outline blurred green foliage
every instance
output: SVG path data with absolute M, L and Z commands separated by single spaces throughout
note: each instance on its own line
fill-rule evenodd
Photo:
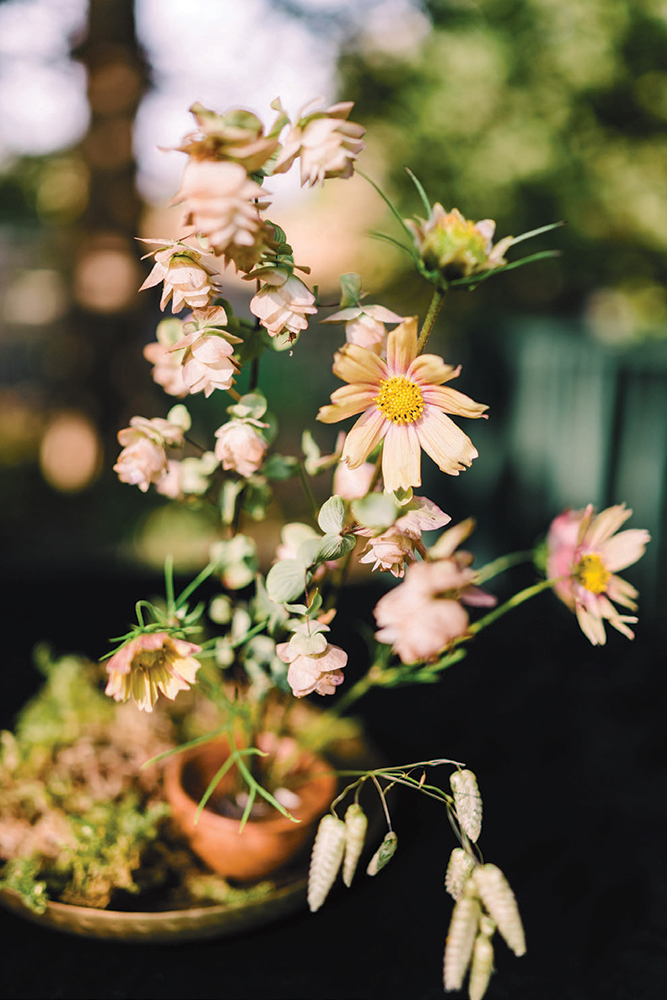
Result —
M 661 286 L 667 275 L 667 26 L 664 4 L 651 0 L 423 0 L 433 26 L 417 45 L 392 53 L 375 49 L 371 35 L 360 36 L 340 58 L 341 94 L 355 102 L 354 118 L 362 122 L 393 164 L 390 179 L 403 204 L 418 214 L 420 207 L 402 165 L 412 166 L 433 201 L 440 200 L 446 209 L 457 207 L 468 217 L 496 219 L 499 238 L 564 218 L 569 224 L 554 241 L 563 252 L 562 262 L 519 271 L 502 283 L 490 282 L 485 294 L 516 308 L 577 311 L 593 287 L 627 285 L 628 281 Z M 664 294 L 657 294 L 656 308 L 667 316 Z

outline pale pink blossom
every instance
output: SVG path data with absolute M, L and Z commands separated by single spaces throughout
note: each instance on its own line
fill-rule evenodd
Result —
M 249 270 L 260 258 L 268 236 L 267 227 L 260 215 L 259 209 L 266 207 L 267 202 L 258 203 L 265 193 L 259 184 L 249 178 L 244 168 L 239 163 L 191 159 L 186 166 L 180 188 L 172 203 L 184 202 L 185 211 L 184 225 L 193 226 L 198 236 L 204 237 L 213 253 L 223 254 L 239 263 L 242 257 L 243 270 Z
M 204 392 L 206 398 L 216 389 L 228 390 L 233 384 L 238 367 L 232 356 L 234 349 L 233 344 L 242 342 L 239 338 L 217 328 L 227 320 L 225 310 L 220 307 L 199 311 L 194 311 L 192 321 L 182 325 L 185 335 L 174 346 L 174 350 L 182 350 L 183 379 L 190 393 Z
M 385 323 L 401 323 L 404 318 L 380 305 L 360 305 L 341 310 L 320 321 L 324 323 L 345 323 L 345 329 L 346 341 L 379 353 L 385 347 L 387 334 Z
M 301 698 L 313 692 L 323 695 L 333 694 L 337 686 L 343 683 L 344 677 L 342 671 L 346 664 L 348 657 L 346 652 L 337 646 L 327 643 L 323 652 L 309 655 L 299 653 L 292 643 L 286 642 L 276 645 L 276 654 L 284 662 L 289 664 L 288 681 L 295 697 Z
M 635 599 L 639 595 L 634 587 L 614 573 L 638 561 L 650 539 L 649 533 L 642 529 L 618 530 L 633 513 L 622 504 L 609 507 L 595 517 L 592 504 L 581 510 L 567 510 L 553 520 L 548 536 L 547 572 L 550 579 L 562 578 L 554 586 L 554 590 L 567 606 L 575 612 L 581 629 L 593 645 L 606 643 L 605 620 L 628 638 L 634 638 L 634 634 L 627 624 L 637 622 L 637 617 L 619 614 L 612 601 L 634 611 L 637 607 Z
M 291 126 L 284 146 L 276 161 L 274 172 L 284 172 L 290 168 L 296 157 L 300 156 L 301 184 L 312 186 L 331 177 L 349 178 L 352 174 L 354 161 L 365 146 L 362 140 L 365 130 L 362 126 L 346 120 L 353 106 L 353 102 L 341 102 L 321 111 L 307 113 L 308 105 L 298 113 L 296 123 Z
M 490 607 L 496 605 L 496 598 L 475 585 L 476 573 L 470 567 L 472 556 L 464 551 L 455 552 L 458 544 L 471 533 L 474 523 L 471 518 L 445 531 L 431 551 L 440 557 L 435 562 L 416 562 L 409 566 L 403 582 L 383 596 L 376 606 L 374 613 L 380 629 L 376 634 L 378 641 L 390 644 L 404 663 L 436 659 L 453 640 L 467 634 L 468 616 L 462 604 Z
M 217 292 L 215 280 L 219 275 L 203 263 L 200 254 L 183 243 L 152 239 L 147 239 L 142 242 L 163 244 L 164 249 L 151 252 L 155 259 L 155 266 L 139 290 L 143 290 L 164 282 L 160 305 L 162 311 L 172 298 L 172 313 L 178 312 L 185 306 L 195 309 L 206 307 Z
M 248 477 L 258 470 L 262 463 L 268 444 L 256 428 L 261 428 L 267 426 L 258 421 L 251 419 L 232 419 L 218 429 L 215 433 L 217 440 L 215 448 L 215 454 L 225 470 L 235 470 L 240 476 Z
M 165 470 L 155 484 L 156 492 L 171 499 L 182 499 L 184 495 L 181 486 L 181 478 L 180 471 L 181 463 L 177 460 L 169 459 Z
M 152 376 L 155 382 L 163 388 L 166 393 L 181 398 L 188 394 L 188 387 L 183 378 L 182 361 L 184 352 L 180 350 L 175 350 L 174 346 L 180 338 L 182 331 L 181 322 L 175 318 L 165 320 L 158 325 L 156 333 L 157 340 L 146 345 L 143 350 L 144 357 L 154 365 Z
M 421 541 L 421 535 L 423 530 L 434 530 L 444 526 L 452 519 L 434 503 L 425 497 L 413 497 L 407 506 L 406 514 L 397 519 L 393 525 L 381 534 L 373 536 L 372 529 L 364 528 L 358 529 L 356 533 L 370 538 L 360 559 L 362 563 L 374 563 L 373 570 L 382 569 L 399 578 L 403 577 L 406 563 L 416 558 L 417 551 L 424 557 L 426 552 Z
M 177 447 L 183 445 L 183 427 L 162 418 L 149 419 L 138 416 L 131 419 L 129 428 L 125 428 L 118 433 L 118 442 L 124 446 L 114 467 L 121 481 L 133 485 L 137 485 L 142 492 L 146 492 L 151 484 L 158 482 L 168 469 L 166 450 L 166 446 Z
M 141 633 L 125 644 L 108 660 L 106 667 L 109 677 L 105 693 L 119 702 L 127 702 L 131 697 L 141 711 L 152 712 L 160 691 L 172 701 L 180 691 L 187 690 L 195 683 L 197 671 L 201 665 L 193 656 L 203 650 L 200 646 L 172 636 L 165 632 Z
M 374 613 L 379 629 L 375 638 L 380 642 L 390 644 L 404 663 L 435 659 L 455 639 L 465 635 L 468 627 L 468 615 L 458 598 L 460 591 L 473 577 L 472 571 L 460 570 L 453 559 L 434 563 L 413 563 L 407 570 L 404 582 L 391 590 L 381 598 L 375 608 Z M 452 594 L 445 597 L 440 594 Z
M 367 348 L 348 343 L 336 354 L 333 369 L 336 375 L 349 384 L 338 389 L 331 395 L 331 404 L 321 408 L 316 418 L 326 423 L 333 423 L 356 414 L 362 414 L 346 437 L 342 458 L 353 468 L 358 467 L 383 440 L 382 471 L 385 489 L 392 491 L 421 485 L 420 461 L 422 447 L 444 472 L 457 476 L 479 454 L 470 440 L 449 417 L 448 413 L 476 418 L 482 416 L 487 407 L 442 384 L 460 375 L 460 368 L 454 368 L 435 355 L 417 355 L 417 320 L 411 316 L 388 334 L 386 361 Z
M 333 494 L 349 501 L 365 497 L 369 491 L 375 471 L 375 467 L 373 463 L 366 462 L 352 469 L 346 463 L 339 463 L 334 473 L 332 490 Z
M 280 146 L 277 139 L 263 136 L 263 124 L 254 114 L 243 109 L 234 108 L 224 114 L 217 113 L 207 109 L 197 102 L 189 109 L 198 126 L 198 130 L 187 134 L 176 148 L 194 158 L 208 160 L 230 160 L 241 163 L 249 174 L 259 170 Z
M 283 267 L 262 269 L 263 284 L 250 303 L 250 310 L 260 321 L 272 338 L 285 334 L 292 340 L 309 325 L 307 316 L 317 312 L 314 302 L 315 298 L 301 279 Z

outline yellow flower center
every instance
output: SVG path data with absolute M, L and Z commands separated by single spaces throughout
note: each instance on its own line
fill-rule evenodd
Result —
M 601 594 L 606 590 L 611 574 L 604 566 L 598 554 L 584 555 L 575 568 L 574 574 L 578 582 L 586 589 L 595 594 Z
M 393 376 L 380 382 L 380 390 L 374 401 L 385 417 L 395 423 L 400 424 L 412 423 L 420 418 L 424 410 L 424 401 L 420 387 L 404 376 Z

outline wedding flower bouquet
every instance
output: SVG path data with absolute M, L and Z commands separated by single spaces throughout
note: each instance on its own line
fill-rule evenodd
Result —
M 426 317 L 399 315 L 380 304 L 366 304 L 358 274 L 342 275 L 340 304 L 323 304 L 307 283 L 308 265 L 296 262 L 285 231 L 266 215 L 271 201 L 264 180 L 299 165 L 302 186 L 351 177 L 364 146 L 364 128 L 349 120 L 351 103 L 305 108 L 292 121 L 277 99 L 269 129 L 250 111 L 235 109 L 222 114 L 194 105 L 195 129 L 176 147 L 188 157 L 175 202 L 183 207 L 180 238 L 147 240 L 154 265 L 142 288 L 162 285 L 161 308 L 172 307 L 144 352 L 164 393 L 181 401 L 196 393 L 228 397 L 227 418 L 204 443 L 183 402 L 175 402 L 165 418 L 136 416 L 118 435 L 122 450 L 115 466 L 121 481 L 190 505 L 210 505 L 221 529 L 207 565 L 179 595 L 175 593 L 172 566 L 167 563 L 165 604 L 138 602 L 136 624 L 106 660 L 107 695 L 151 713 L 160 694 L 170 700 L 196 684 L 218 707 L 220 723 L 176 752 L 224 734 L 229 751 L 201 796 L 200 812 L 231 768 L 237 776 L 230 795 L 242 830 L 261 806 L 292 820 L 299 793 L 289 788 L 295 753 L 272 754 L 266 736 L 290 736 L 313 750 L 324 748 L 331 726 L 371 688 L 436 683 L 447 668 L 462 660 L 473 637 L 507 612 L 549 588 L 572 610 L 590 643 L 604 644 L 606 623 L 632 639 L 636 590 L 616 573 L 640 558 L 649 539 L 647 531 L 622 528 L 632 512 L 620 504 L 596 514 L 591 506 L 559 514 L 534 557 L 539 580 L 501 604 L 483 585 L 519 560 L 511 554 L 475 570 L 472 555 L 460 547 L 474 530 L 471 518 L 455 525 L 433 500 L 420 493 L 422 450 L 446 476 L 459 476 L 479 454 L 458 422 L 485 419 L 487 407 L 452 386 L 462 369 L 432 352 L 444 296 L 551 255 L 549 250 L 508 261 L 513 246 L 555 228 L 551 225 L 493 243 L 495 224 L 489 220 L 475 222 L 433 203 L 410 170 L 422 215 L 407 219 L 370 178 L 396 220 L 397 234 L 384 237 L 411 257 L 415 270 L 433 291 Z M 368 834 L 364 795 L 379 795 L 389 830 L 366 868 L 374 876 L 397 849 L 385 792 L 396 783 L 438 800 L 448 812 L 457 841 L 446 868 L 445 887 L 455 901 L 445 950 L 444 988 L 460 989 L 468 972 L 470 1000 L 483 997 L 492 971 L 495 930 L 518 956 L 525 952 L 524 934 L 514 895 L 499 867 L 483 862 L 477 845 L 483 808 L 474 771 L 456 762 L 437 759 L 349 773 L 319 826 L 312 854 L 308 898 L 311 910 L 321 907 L 341 868 L 349 887 Z M 281 379 L 290 380 L 290 360 L 317 313 L 321 322 L 344 327 L 332 370 L 342 384 L 320 408 L 316 420 L 345 426 L 332 453 L 322 453 L 315 428 L 304 431 L 298 455 L 281 451 L 277 422 L 262 386 L 262 358 L 268 351 L 281 353 Z M 386 576 L 388 587 L 373 611 L 377 628 L 364 675 L 346 685 L 346 634 L 336 617 L 339 596 L 356 561 Z M 310 515 L 299 521 L 287 510 L 270 566 L 262 564 L 253 529 L 276 508 L 272 497 L 290 480 L 300 485 Z M 248 315 L 237 315 L 224 293 L 224 269 L 232 266 L 253 286 Z M 311 695 L 336 696 L 308 729 L 296 726 L 295 701 Z M 430 779 L 435 767 L 452 766 L 448 791 Z M 220 582 L 220 593 L 192 603 L 206 580 Z

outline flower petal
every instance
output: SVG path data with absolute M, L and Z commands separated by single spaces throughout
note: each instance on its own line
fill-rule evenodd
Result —
M 422 392 L 425 402 L 439 407 L 448 413 L 473 418 L 481 417 L 488 408 L 487 405 L 478 403 L 466 395 L 449 387 L 436 385 L 422 387 Z
M 419 381 L 430 383 L 434 385 L 439 385 L 456 377 L 460 374 L 461 366 L 454 367 L 445 363 L 438 355 L 425 354 L 418 357 L 411 363 L 407 372 L 407 377 Z
M 591 613 L 583 604 L 576 603 L 576 614 L 578 622 L 582 631 L 593 645 L 603 645 L 607 642 L 603 620 Z
M 592 521 L 583 539 L 583 546 L 586 551 L 599 551 L 602 546 L 621 526 L 632 514 L 632 510 L 627 508 L 623 504 L 609 507 L 596 516 Z
M 420 445 L 436 463 L 441 470 L 452 475 L 458 475 L 461 470 L 471 465 L 473 459 L 479 454 L 471 441 L 463 431 L 447 416 L 434 407 L 426 405 L 424 414 L 416 426 Z
M 387 367 L 390 375 L 404 375 L 411 364 L 415 360 L 417 353 L 417 317 L 413 316 L 405 320 L 388 334 L 387 345 Z
M 356 423 L 347 435 L 344 446 L 342 456 L 350 468 L 355 468 L 362 464 L 371 452 L 380 442 L 386 430 L 387 424 L 386 417 L 374 406 L 367 411 Z
M 385 489 L 389 491 L 421 485 L 421 479 L 420 470 L 421 458 L 419 437 L 414 424 L 390 424 L 386 433 L 382 461 L 382 472 Z
M 646 546 L 650 539 L 650 534 L 645 529 L 628 529 L 608 539 L 602 546 L 600 551 L 605 567 L 612 572 L 623 569 L 634 563 L 644 554 Z
M 610 600 L 636 611 L 637 606 L 634 600 L 638 595 L 638 591 L 629 583 L 616 575 L 612 575 L 607 583 L 606 593 Z
M 335 355 L 333 367 L 334 374 L 343 381 L 350 383 L 362 383 L 377 387 L 382 379 L 387 379 L 387 365 L 374 352 L 355 344 L 346 343 Z
M 317 415 L 317 419 L 326 423 L 336 422 L 358 413 L 373 405 L 376 392 L 376 388 L 361 387 L 357 385 L 347 385 L 335 390 L 331 397 L 332 403 L 321 407 Z

